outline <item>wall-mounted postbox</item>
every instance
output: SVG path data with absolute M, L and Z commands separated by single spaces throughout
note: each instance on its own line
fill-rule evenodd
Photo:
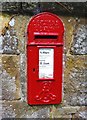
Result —
M 63 47 L 63 41 L 64 27 L 62 22 L 59 17 L 53 14 L 46 12 L 45 12 L 37 15 L 32 18 L 28 26 L 28 32 L 27 51 L 27 96 L 28 104 L 34 105 L 43 104 L 58 104 L 61 102 L 62 96 L 62 65 Z

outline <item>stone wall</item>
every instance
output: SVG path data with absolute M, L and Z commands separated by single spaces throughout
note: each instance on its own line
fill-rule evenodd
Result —
M 5 13 L 4 12 L 0 14 L 0 73 L 1 87 L 0 91 L 2 91 L 2 94 L 0 94 L 0 104 L 2 104 L 2 111 L 0 108 L 0 115 L 1 113 L 3 118 L 65 118 L 70 119 L 70 120 L 75 118 L 78 119 L 86 119 L 87 117 L 87 106 L 86 108 L 87 102 L 87 79 L 86 81 L 87 64 L 86 60 L 87 56 L 87 18 L 83 17 L 74 16 L 60 15 L 59 16 L 62 20 L 63 21 L 65 26 L 64 45 L 64 58 L 63 65 L 64 69 L 63 84 L 63 99 L 61 104 L 57 105 L 49 105 L 31 106 L 27 104 L 27 99 L 26 101 L 27 94 L 27 90 L 26 92 L 27 87 L 26 70 L 26 52 L 27 30 L 27 26 L 29 22 L 29 20 L 33 17 L 29 14 L 17 14 L 13 13 L 9 14 L 9 12 Z M 16 8 L 17 6 L 20 3 L 17 3 Z

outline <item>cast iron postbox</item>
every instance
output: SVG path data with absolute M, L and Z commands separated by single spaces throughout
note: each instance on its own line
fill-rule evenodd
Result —
M 27 96 L 28 104 L 32 105 L 45 104 L 58 104 L 61 102 L 62 98 L 62 65 L 63 47 L 63 41 L 64 27 L 62 22 L 59 17 L 53 14 L 46 12 L 42 13 L 41 13 L 33 17 L 29 23 L 28 28 L 28 32 L 27 51 Z

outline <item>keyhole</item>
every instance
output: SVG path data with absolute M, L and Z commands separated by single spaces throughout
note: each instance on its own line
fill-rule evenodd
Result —
M 35 72 L 35 68 L 33 68 L 33 72 Z

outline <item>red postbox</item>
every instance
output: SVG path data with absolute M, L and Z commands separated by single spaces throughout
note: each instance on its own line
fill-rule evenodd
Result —
M 46 12 L 42 13 L 41 13 L 33 17 L 29 23 L 28 28 L 28 32 L 27 51 L 27 96 L 28 104 L 32 105 L 47 104 L 58 104 L 61 102 L 62 98 L 62 65 L 63 47 L 63 43 L 64 27 L 62 22 L 59 17 L 53 14 Z

